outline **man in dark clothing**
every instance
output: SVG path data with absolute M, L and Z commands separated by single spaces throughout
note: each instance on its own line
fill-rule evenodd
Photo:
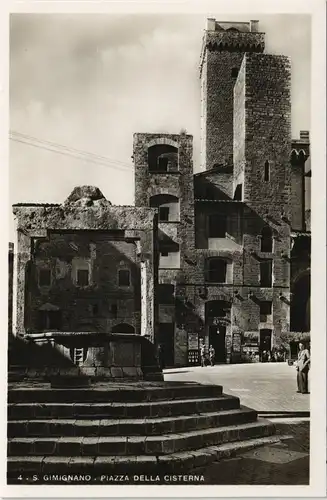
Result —
M 298 388 L 297 393 L 308 394 L 308 375 L 310 364 L 310 355 L 308 349 L 305 349 L 303 344 L 300 342 L 299 347 L 298 359 L 296 368 L 297 372 L 297 386 Z

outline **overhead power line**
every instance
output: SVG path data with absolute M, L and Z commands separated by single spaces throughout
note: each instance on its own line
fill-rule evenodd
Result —
M 73 148 L 70 148 L 66 146 L 48 141 L 44 141 L 27 135 L 11 132 L 10 135 L 10 140 L 30 146 L 77 159 L 87 162 L 95 163 L 108 168 L 115 168 L 119 170 L 123 170 L 133 172 L 132 164 L 125 163 L 118 160 L 113 160 L 109 158 Z
M 21 139 L 27 140 L 44 144 L 51 146 L 56 147 L 80 154 L 94 157 L 101 160 L 108 161 L 130 167 L 132 164 L 128 162 L 124 162 L 120 160 L 113 159 L 109 157 L 102 156 L 97 154 L 88 152 L 84 150 L 82 150 L 53 142 L 37 138 L 36 137 L 14 131 L 10 131 L 10 134 Z

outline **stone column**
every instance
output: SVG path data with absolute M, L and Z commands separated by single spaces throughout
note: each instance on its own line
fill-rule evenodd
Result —
M 155 278 L 154 267 L 154 260 L 152 244 L 152 232 L 143 232 L 140 240 L 138 244 L 138 248 L 140 260 L 141 274 L 141 335 L 148 336 L 151 342 L 155 342 L 155 299 L 154 295 L 155 291 L 155 286 L 154 282 Z
M 31 259 L 31 237 L 20 230 L 17 230 L 17 238 L 16 253 L 14 261 L 14 307 L 13 318 L 14 326 L 13 330 L 15 335 L 21 335 L 26 333 L 26 325 L 25 318 L 26 312 L 25 310 L 27 293 L 26 272 L 27 265 Z

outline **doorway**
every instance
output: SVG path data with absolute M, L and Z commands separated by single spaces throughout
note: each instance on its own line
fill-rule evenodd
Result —
M 174 323 L 159 323 L 159 336 L 158 340 L 162 347 L 164 363 L 164 367 L 170 367 L 174 366 Z
M 215 350 L 215 363 L 226 363 L 226 351 L 225 344 L 226 330 L 226 326 L 222 325 L 209 325 L 209 346 L 212 345 Z
M 260 330 L 260 343 L 259 348 L 260 358 L 264 350 L 265 352 L 271 351 L 272 330 L 268 329 L 264 329 Z

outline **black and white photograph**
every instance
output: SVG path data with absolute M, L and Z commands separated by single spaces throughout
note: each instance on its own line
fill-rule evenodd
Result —
M 9 486 L 35 487 L 60 486 L 63 494 L 71 486 L 148 486 L 173 486 L 176 497 L 182 486 L 310 486 L 312 418 L 313 369 L 321 361 L 313 355 L 311 334 L 325 336 L 324 323 L 312 325 L 311 220 L 317 221 L 311 181 L 326 166 L 315 164 L 315 135 L 312 136 L 312 16 L 308 13 L 227 12 L 218 8 L 195 13 L 135 12 L 118 13 L 14 12 L 9 15 L 9 125 L 7 133 L 9 182 L 8 237 L 3 236 L 8 256 L 7 440 L 6 481 Z M 321 412 L 324 407 L 325 389 L 321 380 Z

